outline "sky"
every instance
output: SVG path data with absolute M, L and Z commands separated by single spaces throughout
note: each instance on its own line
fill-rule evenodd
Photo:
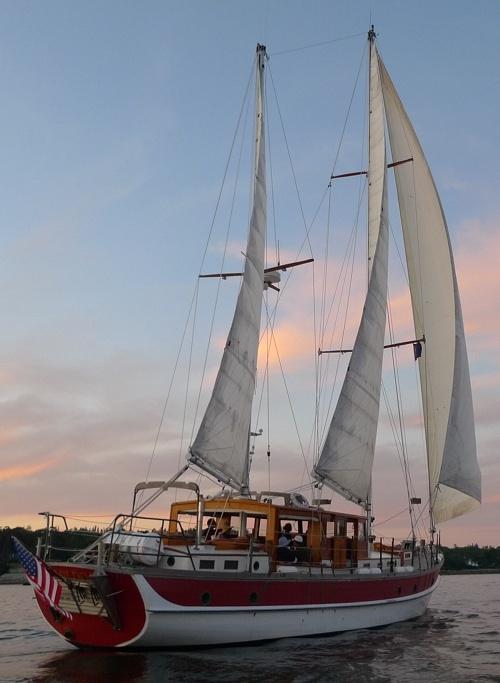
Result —
M 245 94 L 257 42 L 267 45 L 272 83 L 268 80 L 270 141 L 275 209 L 271 232 L 278 234 L 281 260 L 310 255 L 300 247 L 318 209 L 311 236 L 318 287 L 326 260 L 333 285 L 338 275 L 359 194 L 358 180 L 333 196 L 333 215 L 338 226 L 327 258 L 318 233 L 327 218 L 323 197 L 341 138 L 343 143 L 335 166 L 340 172 L 360 169 L 367 156 L 363 149 L 367 28 L 374 22 L 381 54 L 418 133 L 438 187 L 449 225 L 461 293 L 471 370 L 478 450 L 483 479 L 483 504 L 479 510 L 442 526 L 443 543 L 500 545 L 500 467 L 497 454 L 500 438 L 500 271 L 499 125 L 500 91 L 497 46 L 500 6 L 496 0 L 423 2 L 258 1 L 38 2 L 0 2 L 0 261 L 0 309 L 3 322 L 0 344 L 0 525 L 41 524 L 37 513 L 46 510 L 68 515 L 71 524 L 86 520 L 106 521 L 129 508 L 134 484 L 148 476 L 168 479 L 182 464 L 223 346 L 238 283 L 205 281 L 199 291 L 196 332 L 189 326 L 173 383 L 172 377 L 240 109 L 248 132 L 250 124 Z M 291 415 L 277 357 L 271 358 L 270 375 L 276 387 L 269 406 L 274 421 L 267 425 L 265 401 L 254 426 L 265 429 L 255 446 L 253 483 L 259 489 L 301 486 L 307 479 L 314 401 L 314 321 L 310 303 L 312 269 L 294 270 L 281 305 L 275 333 L 294 409 Z M 233 190 L 238 182 L 226 265 L 239 268 L 248 218 L 250 149 L 243 135 L 236 144 L 203 267 L 213 272 L 221 262 Z M 382 407 L 377 447 L 374 493 L 377 534 L 405 536 L 404 489 L 386 413 Z M 409 451 L 416 492 L 426 498 L 418 399 L 406 402 Z M 408 302 L 401 272 L 391 282 L 392 309 L 398 334 L 412 336 Z M 198 412 L 196 405 L 212 308 L 218 291 L 220 299 Z M 363 296 L 363 284 L 353 285 L 354 313 L 347 319 L 345 343 L 352 342 Z M 406 389 L 416 380 L 412 360 L 401 354 L 402 383 Z M 360 64 L 360 77 L 343 137 L 346 114 Z M 192 337 L 196 360 L 189 367 L 187 350 Z M 272 445 L 271 472 L 267 471 L 267 440 Z M 397 249 L 392 248 L 391 263 L 397 267 Z

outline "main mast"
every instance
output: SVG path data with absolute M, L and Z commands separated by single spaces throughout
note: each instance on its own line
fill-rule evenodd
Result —
M 370 210 L 372 195 L 370 190 L 372 185 L 370 176 L 372 151 L 372 130 L 373 126 L 372 117 L 373 80 L 372 75 L 372 65 L 375 61 L 373 57 L 376 35 L 373 23 L 368 33 L 369 49 L 369 87 L 368 110 L 368 145 L 369 149 L 368 170 L 368 219 L 367 242 L 367 278 L 369 286 L 374 249 L 373 242 L 373 237 L 370 230 Z M 368 545 L 368 550 L 371 551 L 372 547 L 372 524 L 373 496 L 372 485 L 370 482 L 370 487 L 367 498 L 366 509 L 366 534 Z

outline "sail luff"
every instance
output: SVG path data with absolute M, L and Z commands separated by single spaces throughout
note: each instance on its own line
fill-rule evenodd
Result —
M 369 80 L 369 152 L 368 175 L 368 277 L 370 277 L 372 266 L 379 235 L 385 179 L 386 174 L 385 167 L 386 152 L 382 94 L 380 84 L 380 79 L 374 36 L 370 41 Z
M 480 474 L 476 453 L 472 399 L 462 314 L 448 229 L 439 197 L 430 170 L 417 137 L 388 73 L 379 56 L 379 61 L 385 110 L 393 161 L 412 158 L 412 162 L 399 165 L 394 168 L 404 239 L 416 336 L 425 338 L 419 363 L 429 473 L 432 514 L 435 522 L 443 522 L 477 507 L 480 496 Z
M 386 212 L 387 196 L 384 122 L 377 60 L 373 57 L 370 64 L 370 130 L 368 179 L 369 185 L 368 223 L 369 231 L 369 283 L 361 320 L 352 353 L 351 359 L 322 451 L 313 473 L 315 479 L 326 483 L 346 499 L 366 506 L 370 497 L 373 461 L 378 422 L 386 316 L 388 261 L 388 228 Z M 374 50 L 373 39 L 370 50 Z
M 248 486 L 248 442 L 257 366 L 257 356 L 259 341 L 264 274 L 266 215 L 265 133 L 264 124 L 264 71 L 266 56 L 265 47 L 258 45 L 257 50 L 255 165 L 253 203 L 245 259 L 244 272 L 232 323 L 211 397 L 195 439 L 190 449 L 189 460 L 221 481 L 239 490 L 246 490 Z

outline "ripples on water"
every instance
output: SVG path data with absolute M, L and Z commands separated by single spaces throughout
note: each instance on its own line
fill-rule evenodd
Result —
M 444 576 L 433 598 L 431 609 L 420 619 L 374 630 L 353 632 L 327 637 L 280 640 L 259 645 L 156 652 L 81 652 L 68 645 L 44 625 L 28 586 L 0 586 L 0 683 L 141 683 L 202 681 L 211 680 L 216 682 L 275 681 L 282 683 L 307 683 L 319 681 L 347 681 L 354 683 L 451 683 L 500 682 L 500 575 Z

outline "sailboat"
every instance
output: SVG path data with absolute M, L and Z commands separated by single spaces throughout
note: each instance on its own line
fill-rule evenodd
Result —
M 369 33 L 369 127 L 368 178 L 368 286 L 361 319 L 338 401 L 311 472 L 319 497 L 310 501 L 297 491 L 252 491 L 250 476 L 250 438 L 264 289 L 279 289 L 280 273 L 308 260 L 265 267 L 267 210 L 265 118 L 266 47 L 257 44 L 253 196 L 243 273 L 212 273 L 220 279 L 235 275 L 242 278 L 234 313 L 211 395 L 182 469 L 168 480 L 137 483 L 130 513 L 117 515 L 108 529 L 92 544 L 66 561 L 51 559 L 50 533 L 57 517 L 47 512 L 47 537 L 37 550 L 37 561 L 59 586 L 57 602 L 38 588 L 35 593 L 42 614 L 55 631 L 74 646 L 115 648 L 199 646 L 323 634 L 385 625 L 422 616 L 438 583 L 443 560 L 439 546 L 438 525 L 478 507 L 482 493 L 476 452 L 472 398 L 462 313 L 449 235 L 440 199 L 417 136 L 377 49 L 373 26 Z M 415 331 L 412 341 L 419 370 L 429 481 L 429 537 L 425 541 L 410 533 L 404 541 L 378 542 L 372 530 L 372 474 L 380 404 L 387 310 L 389 230 L 388 211 L 388 169 L 394 172 L 403 233 Z M 172 502 L 168 518 L 149 517 L 146 509 L 165 492 L 183 492 L 185 499 Z M 200 471 L 223 486 L 220 494 L 208 497 L 188 473 Z M 321 497 L 326 488 L 360 507 L 357 514 L 331 509 L 331 499 Z

